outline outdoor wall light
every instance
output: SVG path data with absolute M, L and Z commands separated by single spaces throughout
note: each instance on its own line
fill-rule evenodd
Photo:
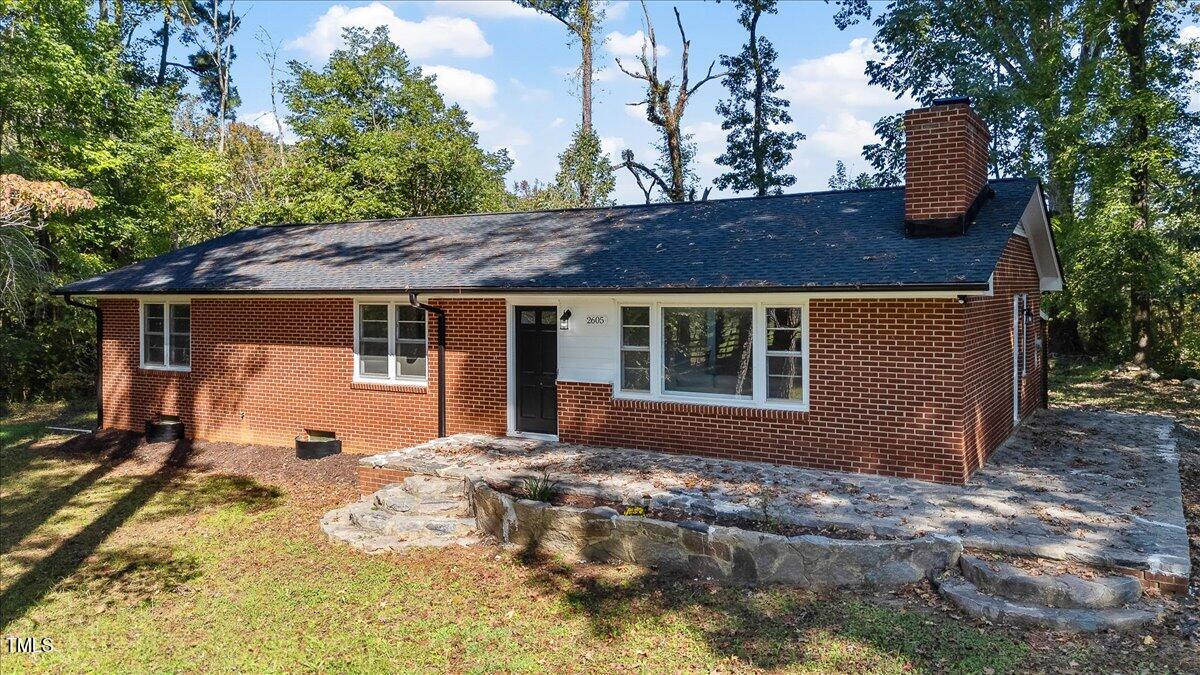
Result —
M 562 314 L 559 319 L 559 326 L 560 330 L 567 331 L 570 329 L 570 320 L 572 313 L 570 309 L 566 309 Z

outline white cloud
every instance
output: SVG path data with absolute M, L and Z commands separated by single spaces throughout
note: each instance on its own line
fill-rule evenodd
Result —
M 370 30 L 380 26 L 386 26 L 392 39 L 412 58 L 426 58 L 439 54 L 447 54 L 458 57 L 484 57 L 492 54 L 492 47 L 477 24 L 470 19 L 457 17 L 431 16 L 418 21 L 409 21 L 399 18 L 392 9 L 378 2 L 374 2 L 369 5 L 352 8 L 341 5 L 333 5 L 319 18 L 307 33 L 289 42 L 286 47 L 306 52 L 314 58 L 325 58 L 342 45 L 342 30 L 349 27 L 361 27 Z
M 605 66 L 593 72 L 593 77 L 596 82 L 607 82 L 615 79 L 621 74 L 615 66 Z
M 876 141 L 872 122 L 861 119 L 846 111 L 842 111 L 828 117 L 813 131 L 807 134 L 807 140 L 800 142 L 831 158 L 843 159 L 843 161 L 853 160 L 861 156 L 862 146 Z
M 627 147 L 625 139 L 622 137 L 605 136 L 600 138 L 601 146 L 601 151 L 605 154 L 609 156 L 610 160 L 615 161 L 620 161 L 620 152 Z
M 790 100 L 795 123 L 789 129 L 805 132 L 807 139 L 799 142 L 788 171 L 797 177 L 797 189 L 822 189 L 837 160 L 843 160 L 851 167 L 860 161 L 862 146 L 879 141 L 874 132 L 874 122 L 884 115 L 898 112 L 919 105 L 910 97 L 895 98 L 894 94 L 882 87 L 871 85 L 865 71 L 867 61 L 880 58 L 869 38 L 855 38 L 841 51 L 801 61 L 782 72 L 783 95 Z
M 641 29 L 634 33 L 625 35 L 617 31 L 610 32 L 605 39 L 605 44 L 609 52 L 618 57 L 636 57 L 641 55 L 643 45 L 645 41 L 645 34 Z M 670 51 L 666 46 L 659 44 L 657 48 L 659 57 L 668 55 Z
M 550 124 L 550 128 L 556 128 L 561 127 L 565 123 L 565 119 L 562 117 L 556 117 Z
M 1180 34 L 1180 40 L 1186 42 L 1197 40 L 1200 40 L 1200 25 L 1189 25 L 1182 27 Z
M 917 102 L 907 97 L 897 101 L 893 93 L 879 86 L 871 85 L 865 72 L 867 61 L 880 57 L 868 38 L 856 38 L 850 42 L 848 50 L 802 61 L 788 69 L 781 75 L 781 82 L 785 88 L 785 94 L 795 107 L 836 108 L 875 108 L 892 110 L 904 106 L 915 106 Z
M 625 112 L 628 117 L 643 122 L 647 122 L 646 109 L 645 104 L 638 104 L 636 105 L 627 105 L 623 106 Z
M 267 110 L 262 110 L 240 114 L 241 120 L 250 125 L 254 126 L 271 135 L 277 137 L 279 132 L 274 113 Z M 283 133 L 284 141 L 289 144 L 297 142 L 299 140 L 295 133 L 285 121 L 283 124 Z
M 490 107 L 494 105 L 497 88 L 496 83 L 488 77 L 469 70 L 443 65 L 422 65 L 422 69 L 425 74 L 436 76 L 436 85 L 445 97 L 465 107 Z
M 618 1 L 608 2 L 605 7 L 606 18 L 610 20 L 615 20 L 625 17 L 631 3 L 627 0 L 620 0 Z
M 553 17 L 538 11 L 507 0 L 437 0 L 434 4 L 439 11 L 458 16 L 473 16 L 491 19 L 536 19 L 555 21 Z

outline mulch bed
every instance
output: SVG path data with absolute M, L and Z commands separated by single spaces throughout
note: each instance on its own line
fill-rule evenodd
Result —
M 358 496 L 356 485 L 356 469 L 360 456 L 351 454 L 338 454 L 314 460 L 297 460 L 293 448 L 192 440 L 146 444 L 140 434 L 116 430 L 102 430 L 78 436 L 57 444 L 48 443 L 38 448 L 41 452 L 78 457 L 114 464 L 112 473 L 116 475 L 144 473 L 165 467 L 191 472 L 241 475 L 251 477 L 261 482 L 276 485 L 296 495 L 320 495 L 322 503 L 333 501 L 350 501 Z

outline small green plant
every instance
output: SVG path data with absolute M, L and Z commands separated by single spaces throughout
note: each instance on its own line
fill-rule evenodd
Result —
M 646 511 L 644 507 L 640 506 L 628 506 L 624 509 L 623 516 L 634 516 L 641 517 L 646 515 Z
M 774 513 L 774 503 L 778 495 L 778 491 L 775 487 L 763 486 L 759 495 L 760 516 L 762 531 L 773 533 L 778 533 L 781 529 L 781 523 Z
M 551 480 L 548 470 L 543 472 L 541 476 L 533 476 L 525 478 L 522 484 L 521 491 L 524 498 L 535 501 L 547 502 L 551 501 L 557 489 L 557 482 Z

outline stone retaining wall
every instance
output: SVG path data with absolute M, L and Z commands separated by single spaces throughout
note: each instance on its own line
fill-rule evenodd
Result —
M 679 523 L 620 515 L 609 507 L 586 509 L 559 506 L 516 498 L 493 489 L 485 480 L 467 477 L 466 482 L 468 498 L 479 529 L 499 541 L 533 551 L 552 552 L 597 562 L 621 561 L 739 584 L 781 584 L 818 589 L 861 587 L 890 588 L 929 579 L 957 562 L 963 548 L 957 539 L 937 536 L 898 541 L 840 540 L 811 535 L 789 537 L 689 521 Z

